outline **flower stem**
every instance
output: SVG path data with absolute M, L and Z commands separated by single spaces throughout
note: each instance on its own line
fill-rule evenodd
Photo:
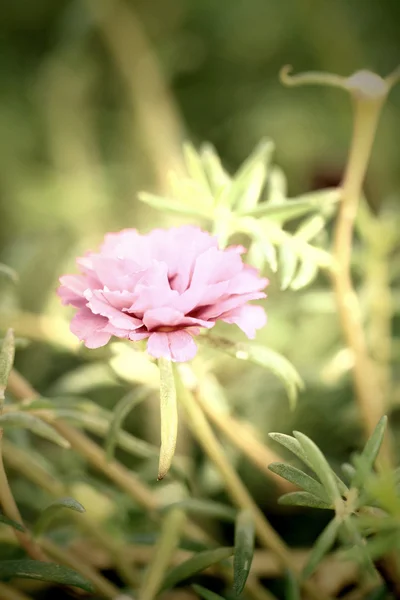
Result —
M 160 376 L 160 405 L 161 427 L 161 443 L 158 473 L 158 480 L 163 479 L 168 472 L 170 468 L 176 447 L 178 428 L 178 416 L 175 384 L 171 361 L 161 357 L 158 361 Z
M 289 549 L 272 527 L 250 495 L 226 457 L 203 412 L 191 393 L 177 377 L 178 398 L 184 408 L 188 422 L 193 434 L 197 438 L 203 449 L 220 473 L 225 483 L 226 488 L 236 505 L 242 509 L 249 509 L 253 514 L 256 532 L 260 542 L 267 548 L 273 550 L 284 566 L 299 575 L 298 565 L 292 559 Z M 303 586 L 308 595 L 315 600 L 324 598 L 324 593 L 310 582 L 303 582 Z
M 379 419 L 385 411 L 385 400 L 379 385 L 375 366 L 368 353 L 358 298 L 353 286 L 351 276 L 351 261 L 353 230 L 363 183 L 383 102 L 382 98 L 373 99 L 367 98 L 355 98 L 355 117 L 353 134 L 349 157 L 342 186 L 342 198 L 334 235 L 334 255 L 336 266 L 333 272 L 333 281 L 339 315 L 343 331 L 348 347 L 352 351 L 354 360 L 353 376 L 357 400 L 367 436 L 371 435 Z M 382 448 L 382 455 L 387 463 L 391 460 L 388 444 Z

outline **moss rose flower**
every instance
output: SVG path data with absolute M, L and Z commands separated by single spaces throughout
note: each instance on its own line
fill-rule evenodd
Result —
M 82 274 L 61 276 L 58 292 L 64 305 L 71 305 L 79 309 L 71 322 L 71 331 L 90 348 L 102 347 L 114 336 L 136 341 L 148 338 L 148 353 L 157 358 L 163 357 L 179 363 L 193 358 L 197 350 L 193 337 L 203 328 L 211 329 L 218 320 L 236 324 L 252 339 L 256 331 L 266 323 L 266 314 L 261 306 L 248 305 L 248 301 L 264 298 L 266 294 L 261 291 L 268 283 L 255 269 L 243 263 L 241 255 L 245 250 L 241 245 L 219 250 L 217 238 L 192 225 L 165 230 L 156 229 L 144 236 L 132 229 L 107 234 L 98 253 L 89 253 L 76 260 Z

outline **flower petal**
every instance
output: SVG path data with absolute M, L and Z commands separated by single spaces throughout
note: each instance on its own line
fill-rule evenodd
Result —
M 88 348 L 97 348 L 107 344 L 111 337 L 111 333 L 101 331 L 107 323 L 107 319 L 99 315 L 95 315 L 87 308 L 83 306 L 77 313 L 72 320 L 70 326 L 71 332 L 84 342 Z
M 156 358 L 164 357 L 171 360 L 174 362 L 185 362 L 191 360 L 197 354 L 197 347 L 191 335 L 187 332 L 183 330 L 167 333 L 161 332 L 157 332 L 150 335 L 147 347 L 149 353 Z
M 265 311 L 261 306 L 253 305 L 245 305 L 231 311 L 224 316 L 219 317 L 225 322 L 230 323 L 234 323 L 242 329 L 249 339 L 254 339 L 256 334 L 256 330 L 260 329 L 265 326 L 267 319 Z

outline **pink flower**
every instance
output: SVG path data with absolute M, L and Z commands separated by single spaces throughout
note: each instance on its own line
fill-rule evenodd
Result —
M 192 225 L 167 230 L 157 229 L 144 236 L 132 229 L 106 235 L 99 253 L 89 253 L 76 260 L 82 274 L 61 276 L 58 294 L 65 305 L 71 305 L 79 309 L 71 323 L 71 331 L 90 348 L 102 347 L 114 336 L 136 341 L 148 338 L 148 352 L 156 358 L 165 357 L 177 362 L 188 361 L 195 356 L 197 348 L 192 336 L 199 334 L 201 328 L 211 329 L 218 320 L 237 324 L 249 338 L 253 338 L 257 330 L 266 324 L 266 314 L 261 306 L 248 305 L 248 301 L 266 297 L 262 291 L 269 281 L 259 277 L 257 270 L 244 264 L 240 255 L 245 251 L 242 247 L 231 247 L 224 250 L 218 249 L 218 239 Z

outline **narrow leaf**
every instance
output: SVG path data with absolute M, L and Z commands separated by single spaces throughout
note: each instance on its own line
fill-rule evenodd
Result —
M 66 509 L 72 510 L 81 513 L 85 513 L 85 508 L 77 501 L 73 498 L 69 497 L 64 497 L 53 502 L 48 506 L 43 511 L 36 522 L 33 528 L 33 535 L 37 537 L 43 534 L 55 517 L 59 514 L 61 510 Z
M 286 448 L 301 460 L 308 466 L 311 466 L 299 442 L 293 437 L 289 435 L 275 432 L 272 432 L 268 434 L 270 438 L 280 444 Z
M 236 518 L 237 512 L 236 510 L 224 504 L 208 500 L 190 498 L 173 503 L 162 508 L 163 512 L 172 508 L 179 508 L 190 514 L 200 515 L 213 517 L 228 522 L 234 522 Z
M 335 542 L 340 524 L 338 519 L 334 518 L 326 527 L 317 539 L 312 549 L 307 563 L 303 571 L 303 576 L 305 579 L 311 576 L 324 556 L 326 555 L 333 546 Z
M 286 290 L 289 286 L 294 276 L 298 262 L 298 258 L 292 247 L 286 243 L 282 243 L 279 247 L 279 264 L 281 284 L 281 290 Z
M 2 263 L 0 263 L 0 276 L 2 276 L 8 279 L 14 283 L 17 283 L 19 278 L 18 279 L 18 275 L 15 270 L 8 266 Z
M 173 588 L 179 583 L 206 569 L 211 566 L 231 557 L 235 549 L 223 547 L 198 553 L 171 570 L 164 581 L 161 591 Z
M 292 219 L 300 217 L 308 213 L 325 209 L 327 205 L 334 204 L 339 198 L 339 192 L 336 190 L 325 190 L 303 195 L 293 199 L 287 199 L 285 202 L 277 203 L 264 202 L 259 204 L 251 210 L 243 211 L 238 211 L 241 216 L 254 216 L 259 217 L 263 216 L 278 220 L 283 223 Z
M 319 499 L 319 498 L 308 492 L 301 492 L 293 492 L 285 494 L 278 499 L 278 503 L 282 505 L 289 506 L 300 506 L 323 509 L 333 509 L 333 506 Z
M 299 583 L 294 575 L 292 571 L 288 570 L 286 573 L 285 582 L 285 600 L 301 600 L 301 593 Z
M 185 163 L 189 175 L 194 181 L 198 183 L 204 192 L 210 195 L 210 188 L 208 180 L 205 172 L 203 163 L 201 157 L 197 151 L 194 147 L 190 142 L 186 142 L 183 146 L 183 151 Z
M 208 590 L 200 585 L 194 584 L 192 587 L 197 594 L 202 598 L 205 600 L 225 600 L 223 597 L 213 592 Z
M 118 439 L 122 424 L 127 415 L 141 402 L 148 396 L 148 390 L 140 390 L 139 393 L 129 393 L 120 400 L 116 405 L 113 411 L 113 414 L 106 440 L 105 445 L 107 461 L 111 461 L 114 456 L 115 448 L 118 443 Z
M 282 463 L 271 463 L 268 467 L 272 472 L 277 474 L 288 481 L 296 485 L 319 498 L 323 501 L 329 503 L 329 499 L 323 486 L 313 478 L 299 469 L 290 465 Z
M 238 210 L 249 210 L 255 207 L 259 199 L 263 187 L 265 183 L 268 169 L 274 148 L 274 144 L 269 140 L 263 140 L 255 149 L 248 159 L 244 162 L 235 175 L 232 181 L 231 189 L 227 198 L 223 199 L 225 204 Z
M 315 443 L 309 438 L 300 432 L 294 431 L 294 435 L 299 442 L 312 468 L 317 475 L 333 503 L 337 501 L 341 501 L 341 495 L 337 483 L 330 466 L 322 453 Z
M 208 212 L 202 209 L 201 205 L 197 203 L 195 205 L 191 205 L 168 198 L 164 198 L 156 195 L 145 192 L 138 193 L 139 200 L 152 207 L 161 211 L 182 215 L 193 216 L 210 219 L 210 216 Z
M 301 263 L 297 273 L 293 279 L 290 284 L 290 289 L 294 290 L 298 290 L 305 287 L 309 284 L 314 280 L 318 273 L 318 267 L 317 263 L 307 258 L 301 261 Z
M 178 426 L 177 396 L 171 360 L 160 358 L 158 362 L 160 373 L 160 402 L 161 424 L 161 444 L 158 476 L 158 480 L 163 479 L 168 472 L 175 452 Z
M 201 157 L 208 180 L 213 194 L 216 195 L 221 192 L 222 189 L 229 185 L 231 180 L 228 174 L 223 167 L 219 157 L 214 147 L 209 144 L 205 144 L 201 149 Z
M 255 541 L 255 527 L 252 512 L 249 510 L 242 510 L 237 517 L 235 527 L 235 534 L 234 573 L 233 589 L 236 595 L 240 595 L 244 587 L 249 574 L 253 558 Z
M 356 469 L 352 482 L 352 486 L 359 488 L 363 485 L 365 478 L 372 469 L 379 453 L 380 448 L 382 444 L 387 424 L 387 416 L 382 416 L 370 438 L 368 440 L 361 454 L 359 463 Z
M 65 566 L 52 563 L 25 559 L 23 560 L 4 560 L 0 561 L 0 580 L 6 581 L 15 578 L 20 578 L 37 580 L 55 583 L 68 586 L 78 587 L 90 593 L 94 591 L 92 584 L 78 573 L 70 568 Z
M 257 344 L 235 343 L 229 340 L 209 335 L 204 335 L 199 340 L 206 342 L 211 346 L 220 350 L 240 360 L 245 360 L 269 369 L 281 380 L 286 389 L 291 407 L 294 407 L 297 399 L 298 390 L 303 388 L 304 386 L 299 374 L 290 362 L 283 356 L 271 349 Z
M 14 360 L 15 348 L 14 335 L 12 329 L 8 329 L 3 341 L 0 351 L 0 407 L 4 401 L 5 395 L 5 390 L 7 386 L 8 378 L 12 368 Z
M 19 531 L 24 532 L 25 530 L 24 526 L 21 524 L 11 519 L 10 519 L 5 515 L 0 513 L 0 523 L 10 526 Z
M 65 439 L 53 428 L 39 418 L 26 412 L 10 412 L 0 415 L 0 426 L 5 428 L 12 427 L 17 427 L 27 429 L 36 435 L 54 443 L 64 448 L 69 448 L 70 446 L 69 442 Z

